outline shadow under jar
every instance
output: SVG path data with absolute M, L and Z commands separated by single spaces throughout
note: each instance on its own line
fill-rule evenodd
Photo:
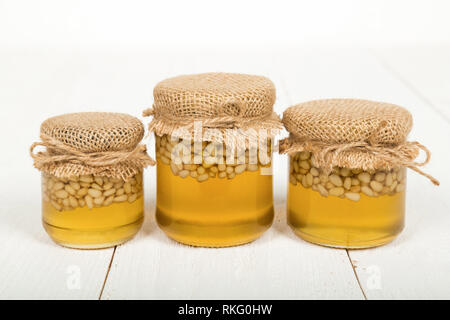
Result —
M 427 150 L 422 145 L 405 141 L 412 125 L 412 118 L 408 111 L 398 106 L 371 101 L 348 99 L 330 99 L 307 102 L 288 108 L 284 114 L 283 121 L 291 135 L 281 143 L 280 152 L 289 154 L 289 183 L 287 201 L 287 220 L 293 231 L 304 240 L 325 246 L 356 249 L 378 246 L 390 242 L 403 230 L 405 217 L 406 165 L 416 169 L 414 160 L 418 155 L 420 148 Z M 428 176 L 435 184 L 439 183 L 433 178 Z
M 157 192 L 156 219 L 159 226 L 169 237 L 183 244 L 207 247 L 224 247 L 245 244 L 258 238 L 271 226 L 274 214 L 273 205 L 271 163 L 271 134 L 262 142 L 258 140 L 256 146 L 247 139 L 245 129 L 254 130 L 258 139 L 261 129 L 266 132 L 276 128 L 277 133 L 282 124 L 272 109 L 275 97 L 275 90 L 271 81 L 264 77 L 238 74 L 210 73 L 204 74 L 180 76 L 162 81 L 154 88 L 154 109 L 147 112 L 155 117 L 149 125 L 149 130 L 155 132 L 157 169 Z M 229 144 L 229 139 L 245 138 Z M 202 128 L 196 132 L 196 124 Z M 184 135 L 176 134 L 184 130 Z
M 143 169 L 148 165 L 153 165 L 154 161 L 148 156 L 144 145 L 139 145 L 144 133 L 143 124 L 136 118 L 125 114 L 111 113 L 93 113 L 84 113 L 66 114 L 48 119 L 41 124 L 41 142 L 33 144 L 31 151 L 35 167 L 42 172 L 42 217 L 43 225 L 49 236 L 57 243 L 66 247 L 81 249 L 98 249 L 118 245 L 132 238 L 139 230 L 143 222 L 144 215 L 143 180 Z M 38 146 L 46 147 L 45 152 L 33 153 L 33 149 Z

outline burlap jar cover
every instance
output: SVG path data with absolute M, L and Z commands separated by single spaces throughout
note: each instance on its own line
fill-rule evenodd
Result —
M 153 92 L 154 96 L 153 108 L 148 109 L 143 112 L 143 116 L 154 116 L 149 125 L 149 131 L 161 136 L 174 134 L 182 137 L 186 135 L 195 139 L 194 128 L 196 122 L 201 122 L 202 128 L 209 129 L 216 129 L 222 133 L 218 136 L 205 131 L 201 139 L 205 141 L 225 142 L 233 144 L 236 140 L 225 141 L 229 136 L 251 138 L 257 138 L 260 130 L 272 131 L 267 134 L 273 137 L 282 127 L 279 116 L 273 112 L 273 105 L 275 101 L 275 87 L 270 80 L 262 76 L 225 73 L 203 73 L 205 74 L 184 75 L 164 80 L 156 85 Z
M 280 141 L 280 153 L 286 153 L 292 155 L 302 151 L 309 151 L 313 155 L 312 164 L 328 173 L 335 167 L 352 168 L 357 168 L 365 170 L 390 169 L 400 167 L 407 167 L 430 179 L 435 185 L 439 185 L 439 181 L 417 168 L 429 163 L 430 153 L 426 147 L 417 142 L 405 141 L 413 125 L 411 114 L 405 109 L 399 106 L 386 103 L 354 99 L 327 99 L 306 102 L 288 108 L 283 115 L 283 122 L 286 128 L 290 133 L 290 137 Z M 425 151 L 426 159 L 422 162 L 415 161 L 421 150 Z
M 139 173 L 147 166 L 155 164 L 154 160 L 149 157 L 146 151 L 146 146 L 139 144 L 144 135 L 144 128 L 142 122 L 138 119 L 129 115 L 120 113 L 109 113 L 88 112 L 67 114 L 50 118 L 43 122 L 40 129 L 40 135 L 42 142 L 33 143 L 29 151 L 34 161 L 34 166 L 42 172 L 53 175 L 59 178 L 69 178 L 73 176 L 88 175 L 103 176 L 127 180 Z M 46 151 L 34 153 L 34 149 L 39 146 L 46 147 Z

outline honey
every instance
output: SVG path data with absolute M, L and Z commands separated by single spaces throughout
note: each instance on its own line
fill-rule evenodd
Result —
M 391 241 L 402 231 L 404 224 L 405 200 L 405 191 L 392 195 L 385 195 L 378 197 L 370 197 L 363 194 L 358 202 L 352 200 L 335 197 L 326 198 L 310 188 L 305 188 L 301 185 L 295 185 L 289 184 L 287 209 L 288 223 L 296 234 L 306 241 L 327 246 L 346 248 L 364 248 L 382 245 Z
M 63 246 L 67 247 L 83 249 L 104 248 L 114 246 L 125 242 L 133 237 L 139 230 L 143 221 L 143 196 L 140 196 L 136 201 L 131 204 L 127 202 L 119 203 L 115 203 L 107 207 L 103 207 L 92 209 L 85 207 L 61 212 L 57 210 L 48 202 L 42 202 L 42 210 L 43 224 L 45 229 L 51 238 L 57 243 Z
M 192 151 L 191 156 L 185 156 L 185 163 L 179 158 L 174 150 L 184 143 L 178 139 L 173 139 L 166 134 L 161 137 L 156 135 L 157 175 L 157 199 L 156 220 L 163 231 L 171 238 L 182 243 L 196 246 L 215 247 L 224 247 L 247 243 L 254 240 L 270 227 L 273 217 L 272 176 L 263 174 L 261 170 L 267 170 L 271 162 L 264 164 L 249 164 L 249 152 L 244 150 L 240 154 L 236 154 L 236 160 L 231 164 L 225 163 L 224 154 L 224 148 L 214 148 L 210 146 L 223 147 L 219 144 L 210 142 L 203 142 L 201 146 L 204 160 L 198 164 L 193 163 L 195 158 L 193 143 L 188 145 Z M 210 163 L 204 159 L 212 159 Z
M 88 175 L 71 177 L 70 179 L 60 179 L 51 175 L 42 174 L 42 214 L 44 227 L 52 239 L 57 243 L 67 247 L 83 249 L 103 248 L 113 246 L 124 242 L 132 238 L 142 226 L 144 206 L 142 182 L 142 173 L 126 181 L 115 178 L 111 178 Z
M 196 246 L 217 247 L 224 247 L 247 243 L 256 239 L 271 226 L 273 219 L 272 176 L 268 175 L 262 175 L 258 172 L 245 172 L 229 180 L 216 178 L 200 183 L 194 179 L 183 179 L 172 174 L 170 166 L 157 161 L 157 200 L 156 219 L 161 229 L 171 238 L 182 243 Z
M 290 157 L 290 174 L 287 203 L 287 213 L 288 223 L 296 234 L 305 240 L 321 245 L 344 248 L 363 248 L 381 245 L 391 241 L 403 230 L 405 209 L 405 195 L 406 173 L 404 168 L 365 171 L 361 169 L 354 169 L 335 167 L 330 173 L 314 166 L 311 153 L 303 151 Z

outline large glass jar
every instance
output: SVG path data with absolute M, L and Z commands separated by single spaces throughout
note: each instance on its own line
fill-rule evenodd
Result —
M 222 150 L 222 145 L 209 142 L 201 142 L 202 152 L 204 156 L 201 163 L 195 164 L 194 146 L 188 144 L 192 151 L 191 155 L 181 161 L 176 161 L 172 151 L 180 141 L 171 139 L 168 135 L 156 136 L 157 176 L 157 194 L 156 219 L 161 229 L 171 238 L 182 243 L 195 246 L 216 247 L 224 247 L 247 243 L 256 239 L 271 226 L 273 219 L 272 176 L 263 171 L 270 170 L 271 162 L 264 162 L 249 163 L 249 150 L 244 150 L 241 154 L 237 154 L 234 162 L 228 165 L 222 155 L 216 154 L 216 150 Z
M 83 249 L 105 248 L 120 244 L 132 238 L 139 230 L 142 224 L 144 215 L 143 184 L 142 174 L 138 174 L 126 181 L 116 178 L 89 175 L 75 176 L 65 179 L 42 173 L 42 215 L 44 228 L 52 239 L 57 243 L 67 247 Z
M 154 100 L 153 107 L 144 111 L 144 116 L 154 116 L 149 125 L 149 131 L 155 133 L 156 141 L 157 179 L 156 219 L 161 229 L 172 239 L 188 245 L 211 247 L 222 247 L 244 244 L 256 239 L 271 226 L 274 214 L 273 207 L 271 165 L 271 148 L 267 148 L 279 132 L 282 126 L 278 115 L 272 111 L 275 100 L 275 88 L 273 83 L 264 76 L 226 73 L 202 73 L 204 74 L 183 75 L 163 80 L 156 85 L 153 91 Z
M 402 231 L 404 225 L 406 172 L 404 167 L 395 168 L 390 170 L 377 170 L 367 171 L 357 168 L 343 168 L 336 167 L 329 173 L 325 173 L 312 165 L 310 152 L 301 152 L 290 156 L 290 174 L 287 203 L 288 223 L 296 234 L 306 241 L 327 246 L 343 248 L 364 248 L 382 245 L 391 241 Z

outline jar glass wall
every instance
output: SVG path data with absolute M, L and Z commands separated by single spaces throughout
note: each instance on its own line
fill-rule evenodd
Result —
M 300 152 L 290 157 L 290 176 L 287 205 L 288 222 L 295 233 L 303 239 L 313 243 L 332 247 L 353 248 L 364 248 L 382 245 L 391 241 L 402 231 L 404 224 L 406 171 L 404 167 L 385 170 L 364 171 L 357 168 L 341 168 L 335 167 L 328 175 L 319 169 L 312 166 L 310 152 Z
M 195 165 L 193 145 L 189 145 L 191 153 L 180 161 L 175 161 L 172 152 L 178 141 L 172 141 L 168 135 L 156 136 L 157 176 L 157 192 L 156 219 L 161 229 L 171 238 L 182 243 L 195 246 L 218 247 L 232 246 L 247 243 L 256 239 L 272 225 L 273 217 L 272 174 L 264 174 L 264 170 L 270 170 L 270 162 L 263 164 L 259 162 L 255 164 L 248 164 L 249 150 L 237 155 L 234 164 L 211 160 L 220 158 L 215 147 L 223 147 L 219 144 L 204 142 L 200 144 L 203 155 L 203 161 Z
M 144 211 L 143 188 L 143 181 L 142 174 L 137 174 L 126 182 L 120 179 L 89 175 L 75 176 L 68 179 L 58 178 L 43 172 L 42 177 L 42 210 L 43 224 L 46 231 L 55 242 L 66 247 L 85 249 L 105 248 L 120 244 L 132 238 L 139 230 L 142 224 Z

